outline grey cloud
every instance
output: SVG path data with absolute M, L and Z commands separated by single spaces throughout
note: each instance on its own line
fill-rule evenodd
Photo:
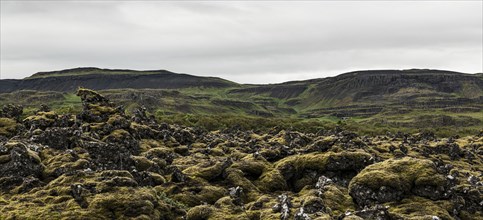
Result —
M 1 78 L 22 78 L 39 71 L 85 66 L 96 66 L 106 68 L 161 69 L 200 75 L 219 76 L 239 82 L 262 83 L 277 82 L 335 75 L 348 70 L 390 68 L 429 68 L 448 69 L 466 72 L 483 72 L 483 31 L 482 2 L 326 2 L 138 2 L 134 1 L 112 2 L 7 2 L 1 1 Z

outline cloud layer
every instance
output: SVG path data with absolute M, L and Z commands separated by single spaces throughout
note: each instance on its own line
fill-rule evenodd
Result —
M 471 73 L 483 71 L 483 5 L 482 1 L 458 2 L 400 2 L 394 1 L 382 2 L 336 1 L 308 2 L 225 2 L 221 1 L 193 2 L 108 1 L 104 2 L 14 1 L 1 1 L 1 78 L 23 78 L 36 72 L 86 66 L 107 68 L 148 69 L 163 69 L 197 75 L 216 76 L 243 83 L 269 83 L 330 76 L 353 70 L 366 69 L 390 69 L 423 68 L 446 69 Z

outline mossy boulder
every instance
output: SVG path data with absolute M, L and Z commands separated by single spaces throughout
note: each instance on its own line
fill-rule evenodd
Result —
M 124 110 L 121 106 L 117 106 L 106 98 L 100 94 L 92 90 L 87 89 L 83 88 L 78 88 L 77 95 L 81 97 L 81 99 L 83 106 L 83 111 L 77 117 L 82 120 L 90 123 L 109 122 L 108 124 L 112 126 L 118 126 L 114 128 L 128 127 L 125 123 L 123 123 L 122 119 L 113 117 L 115 114 L 124 115 Z
M 157 197 L 155 193 L 148 189 L 119 188 L 120 189 L 109 194 L 97 194 L 92 200 L 90 207 L 92 207 L 92 211 L 108 218 L 115 219 L 130 219 L 134 218 L 145 219 L 174 219 L 175 217 L 169 206 L 161 201 Z
M 75 94 L 81 98 L 82 102 L 89 103 L 94 103 L 105 104 L 103 105 L 109 104 L 109 100 L 97 92 L 96 91 L 85 88 L 80 87 Z
M 19 105 L 9 104 L 8 105 L 4 105 L 0 110 L 0 118 L 8 118 L 13 119 L 17 121 L 19 121 L 21 114 L 22 116 L 23 110 L 23 106 Z
M 360 206 L 393 201 L 398 201 L 412 194 L 433 199 L 440 199 L 446 197 L 445 193 L 447 189 L 447 181 L 444 175 L 439 174 L 433 161 L 406 157 L 401 159 L 391 159 L 368 166 L 352 179 L 349 186 L 349 192 L 356 202 Z
M 192 166 L 182 171 L 187 175 L 190 176 L 199 177 L 209 181 L 221 176 L 225 169 L 229 167 L 232 163 L 232 161 L 228 159 L 224 160 L 215 162 L 209 161 L 206 163 L 201 164 L 196 166 Z
M 170 196 L 175 200 L 190 207 L 205 204 L 214 204 L 217 200 L 221 198 L 227 194 L 227 190 L 223 187 L 207 185 L 202 186 L 201 184 L 197 186 L 190 186 L 175 190 L 176 191 L 180 191 Z
M 91 166 L 90 162 L 86 159 L 83 159 L 88 155 L 84 155 L 87 153 L 78 153 L 82 150 L 78 149 L 64 151 L 51 148 L 48 148 L 41 151 L 40 155 L 42 159 L 42 163 L 46 166 L 43 172 L 43 179 L 49 179 L 56 178 L 66 173 L 69 174 L 73 174 L 77 170 L 82 170 L 90 168 Z
M 347 211 L 355 210 L 355 205 L 352 198 L 349 194 L 347 188 L 338 186 L 334 184 L 326 187 L 322 192 L 320 196 L 324 202 L 325 207 L 329 210 L 327 210 L 331 214 L 336 216 L 344 214 Z
M 311 153 L 307 154 L 290 156 L 276 162 L 273 169 L 264 173 L 259 180 L 259 185 L 262 190 L 274 191 L 277 190 L 286 190 L 290 189 L 294 191 L 299 191 L 305 186 L 315 184 L 317 177 L 325 173 L 333 173 L 333 175 L 345 176 L 345 173 L 349 173 L 349 177 L 356 174 L 357 171 L 372 163 L 371 156 L 370 154 L 363 152 L 342 152 L 338 153 L 330 152 L 325 153 Z M 312 178 L 303 178 L 308 176 Z
M 213 208 L 211 206 L 207 205 L 202 205 L 191 208 L 187 213 L 186 218 L 188 220 L 208 220 L 210 216 L 213 212 Z
M 35 115 L 31 116 L 28 117 L 23 120 L 25 127 L 30 128 L 32 127 L 37 128 L 44 129 L 48 127 L 52 127 L 58 118 L 58 116 L 55 112 L 51 111 L 49 112 L 39 112 Z

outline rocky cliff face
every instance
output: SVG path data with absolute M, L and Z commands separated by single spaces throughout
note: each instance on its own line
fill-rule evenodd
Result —
M 408 90 L 414 93 L 418 93 L 435 97 L 441 97 L 445 95 L 457 94 L 466 98 L 478 98 L 483 95 L 483 76 L 475 74 L 465 74 L 456 72 L 433 70 L 408 70 L 404 71 L 390 70 L 375 70 L 373 71 L 359 71 L 347 73 L 334 77 L 271 85 L 253 86 L 248 88 L 233 90 L 234 93 L 243 93 L 266 94 L 272 97 L 283 98 L 304 98 L 299 102 L 305 105 L 316 105 L 322 102 L 331 102 L 335 105 L 345 105 L 349 103 L 369 101 L 384 101 L 401 91 Z M 471 90 L 471 93 L 466 94 L 467 90 Z

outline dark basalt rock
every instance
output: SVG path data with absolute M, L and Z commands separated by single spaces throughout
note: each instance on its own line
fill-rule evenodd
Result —
M 361 219 L 365 219 L 382 220 L 391 219 L 391 217 L 388 211 L 388 207 L 387 206 L 379 205 L 375 205 L 375 206 L 367 208 L 361 209 L 363 210 L 356 211 L 353 213 L 349 213 L 345 215 L 348 216 L 354 215 L 363 218 Z
M 14 119 L 17 121 L 19 121 L 21 116 L 23 112 L 23 107 L 18 105 L 9 104 L 4 106 L 0 110 L 0 118 L 9 118 Z
M 33 187 L 39 185 L 37 178 L 41 177 L 44 167 L 41 163 L 40 157 L 36 153 L 28 148 L 26 144 L 22 142 L 10 141 L 1 145 L 0 146 L 0 181 L 2 186 L 1 190 L 8 190 L 17 185 L 25 184 L 20 189 L 21 192 L 27 191 Z
M 289 219 L 290 215 L 290 208 L 292 208 L 291 198 L 285 194 L 284 194 L 277 196 L 278 203 L 272 207 L 272 210 L 275 212 L 280 212 L 280 218 L 281 220 L 285 220 Z
M 0 150 L 2 157 L 0 169 L 0 177 L 13 176 L 27 177 L 31 175 L 35 177 L 39 177 L 43 169 L 43 166 L 37 153 L 27 148 L 26 144 L 19 142 L 10 141 L 0 146 Z
M 77 202 L 81 208 L 85 209 L 88 208 L 89 205 L 86 199 L 87 195 L 91 194 L 96 193 L 96 191 L 95 187 L 87 185 L 88 186 L 81 184 L 72 184 L 70 187 L 70 192 L 72 197 L 74 198 L 75 202 Z
M 88 151 L 92 162 L 96 170 L 132 170 L 134 167 L 134 162 L 131 157 L 131 153 L 129 149 L 123 146 L 119 146 L 115 144 L 91 141 L 82 141 L 81 146 Z
M 59 149 L 68 149 L 76 147 L 79 143 L 79 140 L 81 136 L 81 130 L 71 127 L 51 127 L 53 128 L 48 128 L 44 131 L 33 132 L 33 134 L 30 140 L 35 143 L 46 145 L 52 148 Z

